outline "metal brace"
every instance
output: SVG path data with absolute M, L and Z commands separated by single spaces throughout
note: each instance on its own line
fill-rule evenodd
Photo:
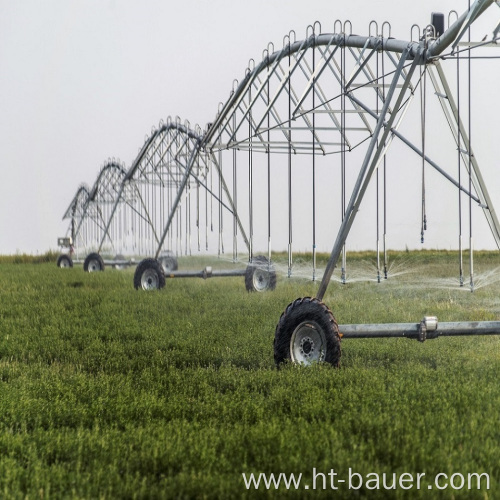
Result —
M 203 276 L 202 276 L 204 280 L 205 280 L 212 277 L 212 268 L 211 266 L 207 266 L 203 271 Z
M 437 317 L 433 316 L 425 316 L 420 323 L 419 327 L 418 336 L 418 342 L 424 342 L 427 338 L 431 339 L 436 337 L 433 335 L 428 337 L 427 334 L 429 332 L 433 332 L 437 330 L 438 322 Z

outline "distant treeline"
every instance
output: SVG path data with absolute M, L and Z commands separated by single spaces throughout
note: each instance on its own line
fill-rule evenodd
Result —
M 458 261 L 459 253 L 457 250 L 439 250 L 433 249 L 411 250 L 388 250 L 388 260 L 402 259 L 419 259 L 419 263 L 425 263 L 426 259 L 433 260 L 440 258 L 444 260 L 456 258 Z M 42 254 L 36 255 L 23 253 L 19 253 L 12 255 L 0 255 L 0 263 L 17 264 L 35 264 L 51 262 L 56 263 L 60 252 L 52 250 Z M 350 251 L 347 248 L 347 256 L 348 260 L 377 260 L 377 255 L 376 251 L 369 250 L 363 251 Z M 478 258 L 485 261 L 496 261 L 499 257 L 499 252 L 494 250 L 478 250 L 474 252 L 474 259 Z M 294 254 L 294 263 L 307 262 L 312 260 L 312 253 L 308 252 Z M 273 252 L 272 259 L 276 262 L 287 261 L 287 252 L 282 252 Z M 317 265 L 325 265 L 329 258 L 329 254 L 317 252 Z M 469 250 L 463 250 L 463 258 L 468 260 Z
M 35 264 L 51 262 L 56 262 L 59 254 L 59 252 L 51 250 L 43 254 L 37 255 L 32 255 L 24 253 L 23 254 L 19 253 L 14 255 L 0 255 L 0 263 L 19 264 Z

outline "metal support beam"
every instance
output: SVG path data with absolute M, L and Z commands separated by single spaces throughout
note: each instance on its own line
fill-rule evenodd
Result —
M 439 98 L 445 111 L 445 100 L 447 101 L 450 108 L 455 127 L 452 129 L 458 148 L 470 158 L 472 184 L 479 198 L 479 203 L 483 211 L 489 225 L 497 246 L 500 250 L 500 223 L 487 189 L 486 184 L 482 176 L 476 156 L 473 153 L 467 133 L 467 129 L 462 122 L 459 115 L 458 108 L 440 62 L 436 61 L 433 65 L 429 65 L 431 78 L 437 92 L 439 92 L 438 82 L 433 72 L 433 68 L 435 68 L 447 99 Z M 469 171 L 469 160 L 463 162 L 468 173 Z M 450 113 L 445 112 L 446 117 L 450 117 Z M 460 137 L 458 137 L 458 130 L 460 130 Z M 463 149 L 461 142 L 463 142 Z
M 197 139 L 195 145 L 192 150 L 190 156 L 189 161 L 186 167 L 184 175 L 181 182 L 175 199 L 173 203 L 169 217 L 163 233 L 158 244 L 158 247 L 155 255 L 155 259 L 158 259 L 162 247 L 173 220 L 174 215 L 176 211 L 185 189 L 193 167 L 195 163 L 197 157 L 199 153 L 200 141 L 201 140 Z
M 439 173 L 477 203 L 481 203 L 480 199 L 468 191 L 465 187 L 460 184 L 435 162 L 426 155 L 424 155 L 422 151 L 404 136 L 394 127 L 391 130 L 391 135 L 398 138 L 418 155 L 424 158 L 427 163 L 431 166 Z M 377 118 L 377 114 L 370 109 L 355 97 L 351 96 L 351 99 L 354 101 L 369 114 L 375 118 Z M 384 123 L 384 127 L 387 127 L 387 123 Z
M 121 199 L 121 197 L 127 183 L 128 179 L 124 179 L 123 183 L 121 185 L 120 190 L 117 197 L 112 209 L 111 213 L 104 230 L 103 235 L 96 253 L 100 253 L 106 238 L 109 234 L 109 229 L 111 225 L 114 215 L 119 204 Z
M 437 318 L 425 318 L 419 323 L 401 323 L 379 324 L 356 324 L 340 325 L 338 327 L 343 339 L 380 338 L 403 338 L 415 339 L 421 341 L 429 340 L 444 336 L 495 335 L 500 335 L 500 321 L 464 322 L 448 322 L 438 323 Z
M 165 278 L 199 278 L 206 279 L 214 277 L 234 277 L 245 276 L 246 272 L 246 269 L 226 270 L 214 270 L 210 267 L 207 267 L 200 271 L 175 271 L 169 272 L 165 274 Z
M 464 12 L 451 27 L 446 30 L 438 39 L 431 43 L 426 54 L 426 60 L 432 59 L 439 55 L 456 40 L 459 41 L 462 34 L 459 34 L 461 31 L 464 24 L 463 33 L 468 27 L 467 21 L 471 12 L 475 18 L 473 20 L 477 19 L 490 5 L 492 5 L 494 0 L 480 0 L 476 3 L 481 5 L 474 5 L 474 10 Z
M 318 300 L 322 300 L 327 288 L 341 252 L 372 175 L 378 163 L 379 158 L 385 146 L 386 141 L 398 113 L 393 112 L 380 139 L 379 134 L 383 128 L 386 114 L 395 92 L 397 84 L 401 76 L 405 64 L 410 52 L 409 46 L 403 53 L 396 70 L 383 107 L 381 112 L 361 168 L 343 221 L 329 259 L 317 295 Z M 408 88 L 415 69 L 421 62 L 423 52 L 419 52 L 414 59 L 400 92 L 393 109 L 396 110 L 400 109 L 403 99 Z M 378 142 L 379 146 L 373 156 L 373 153 Z
M 237 224 L 248 251 L 250 252 L 250 244 L 247 236 L 238 214 L 235 205 L 223 176 L 221 168 L 215 156 L 212 151 L 211 155 L 213 164 L 214 164 L 219 175 L 219 180 L 225 193 L 231 208 L 230 212 L 236 219 Z

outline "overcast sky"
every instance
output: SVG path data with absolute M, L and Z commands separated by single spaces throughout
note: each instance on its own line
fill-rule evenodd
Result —
M 68 223 L 61 218 L 81 182 L 92 185 L 104 161 L 109 157 L 117 157 L 130 166 L 147 133 L 163 119 L 177 115 L 203 127 L 215 117 L 219 102 L 227 100 L 234 79 L 241 79 L 251 57 L 258 61 L 270 41 L 280 48 L 284 36 L 293 28 L 299 39 L 305 38 L 307 26 L 319 19 L 324 32 L 332 32 L 335 19 L 351 20 L 354 33 L 367 35 L 369 20 L 390 21 L 394 38 L 409 39 L 412 24 L 427 25 L 432 11 L 466 10 L 467 1 L 442 0 L 411 2 L 391 0 L 356 0 L 349 2 L 326 0 L 210 0 L 43 0 L 0 0 L 0 165 L 2 176 L 0 187 L 0 253 L 41 252 L 56 248 L 56 238 L 65 234 Z M 499 60 L 478 71 L 477 79 L 487 83 L 493 102 L 485 100 L 485 92 L 479 89 L 476 103 L 491 113 L 481 117 L 476 137 L 482 137 L 490 147 L 485 159 L 486 178 L 499 210 L 500 154 L 498 135 L 499 97 L 498 90 Z M 500 9 L 492 6 L 487 19 L 477 24 L 478 36 L 491 32 L 500 16 Z M 486 234 L 478 234 L 478 247 L 493 248 L 493 239 Z M 429 244 L 440 246 L 438 238 Z M 441 247 L 453 245 L 444 241 Z

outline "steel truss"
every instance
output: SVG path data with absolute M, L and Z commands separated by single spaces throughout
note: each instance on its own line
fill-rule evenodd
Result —
M 115 159 L 109 159 L 102 167 L 92 188 L 82 185 L 78 190 L 72 202 L 64 215 L 63 219 L 70 219 L 70 227 L 68 231 L 77 253 L 91 251 L 97 246 L 102 236 L 105 227 L 109 219 L 109 207 L 113 204 L 122 185 L 126 174 L 124 165 Z M 120 228 L 113 226 L 113 233 L 117 233 Z
M 271 234 L 277 220 L 288 225 L 289 276 L 293 269 L 293 236 L 298 200 L 294 176 L 297 168 L 304 168 L 299 156 L 310 157 L 312 184 L 310 227 L 314 260 L 313 273 L 314 279 L 318 206 L 323 206 L 318 171 L 340 172 L 340 179 L 334 180 L 328 197 L 338 198 L 341 209 L 337 236 L 317 297 L 322 298 L 341 255 L 343 272 L 345 267 L 345 242 L 369 185 L 385 167 L 386 155 L 395 137 L 482 208 L 496 242 L 500 247 L 500 226 L 465 128 L 461 123 L 457 104 L 440 62 L 443 52 L 453 43 L 459 45 L 465 29 L 492 4 L 491 0 L 477 2 L 440 36 L 436 37 L 431 27 L 416 42 L 392 38 L 387 23 L 368 36 L 352 35 L 349 23 L 335 23 L 335 34 L 322 33 L 319 23 L 309 27 L 306 40 L 296 41 L 294 33 L 286 36 L 280 50 L 265 49 L 260 64 L 252 63 L 206 130 L 170 119 L 152 131 L 128 171 L 115 178 L 102 177 L 112 185 L 107 194 L 89 198 L 85 210 L 75 210 L 71 216 L 75 242 L 98 251 L 157 256 L 166 249 L 191 254 L 193 233 L 197 234 L 197 250 L 208 249 L 209 233 L 214 232 L 213 202 L 218 210 L 218 253 L 224 252 L 222 209 L 231 215 L 233 238 L 233 259 L 238 258 L 238 242 L 242 240 L 252 259 L 256 232 L 264 232 L 271 258 Z M 427 73 L 472 180 L 471 190 L 431 158 L 423 145 L 401 133 L 400 127 Z M 287 191 L 285 211 L 275 214 L 272 190 Z M 358 174 L 349 197 L 346 176 L 355 170 Z M 278 185 L 273 172 L 278 161 L 285 165 Z M 347 152 L 360 154 L 359 167 L 349 164 Z M 90 239 L 84 228 L 94 225 Z M 384 227 L 383 243 L 385 264 L 386 232 Z M 285 160 L 275 161 L 275 152 Z M 205 218 L 205 235 L 201 230 Z
M 201 131 L 198 127 L 191 129 L 188 122 L 182 123 L 178 118 L 174 121 L 169 118 L 148 136 L 129 170 L 111 160 L 101 170 L 92 190 L 80 188 L 63 218 L 71 218 L 70 231 L 74 243 L 79 249 L 111 255 L 154 255 L 158 257 L 162 250 L 174 249 L 179 253 L 191 253 L 191 210 L 196 218 L 196 224 L 198 251 L 201 247 L 201 233 L 200 204 L 213 203 L 212 198 L 235 217 L 246 242 L 245 231 L 234 210 L 231 196 L 223 178 L 214 179 L 214 173 L 218 172 L 217 160 L 213 154 L 200 151 L 198 146 L 201 138 Z M 195 202 L 199 210 L 192 209 Z
M 157 289 L 165 286 L 165 277 L 245 276 L 245 284 L 249 292 L 275 288 L 276 274 L 271 264 L 271 234 L 276 224 L 288 226 L 288 276 L 293 270 L 292 256 L 295 206 L 309 204 L 311 217 L 308 225 L 312 232 L 313 280 L 316 276 L 316 206 L 326 206 L 319 189 L 326 186 L 327 198 L 340 201 L 339 229 L 316 296 L 297 299 L 288 305 L 275 328 L 274 356 L 277 366 L 287 360 L 298 363 L 326 362 L 340 364 L 340 338 L 405 337 L 423 341 L 441 336 L 500 334 L 500 322 L 439 323 L 435 316 L 424 317 L 421 322 L 379 325 L 339 325 L 323 300 L 337 264 L 341 261 L 341 275 L 345 279 L 345 243 L 369 186 L 376 177 L 377 201 L 377 255 L 379 251 L 379 181 L 382 176 L 384 204 L 384 271 L 387 278 L 385 210 L 386 155 L 395 138 L 419 156 L 422 162 L 422 242 L 426 225 L 424 167 L 432 167 L 469 200 L 469 222 L 473 201 L 481 206 L 496 243 L 500 249 L 500 226 L 471 144 L 470 127 L 464 126 L 459 103 L 445 75 L 441 61 L 452 58 L 464 45 L 463 37 L 475 20 L 493 4 L 494 0 L 478 0 L 443 33 L 436 33 L 438 23 L 425 29 L 416 42 L 394 39 L 387 23 L 368 36 L 352 35 L 349 23 L 335 23 L 335 34 L 321 33 L 319 22 L 309 28 L 306 39 L 298 42 L 292 33 L 286 37 L 280 50 L 265 49 L 261 63 L 252 63 L 206 130 L 170 119 L 152 131 L 128 171 L 113 161 L 103 167 L 92 190 L 81 185 L 65 215 L 70 218 L 73 241 L 87 247 L 94 245 L 98 252 L 123 249 L 133 254 L 155 256 L 139 263 L 134 276 L 134 288 Z M 208 250 L 209 232 L 214 232 L 213 201 L 218 205 L 218 252 L 224 252 L 222 211 L 231 213 L 234 261 L 238 259 L 238 239 L 243 239 L 251 260 L 246 270 L 213 271 L 210 266 L 199 272 L 169 272 L 160 257 L 167 248 L 191 254 L 191 223 L 195 219 L 198 251 L 201 247 L 200 228 L 205 214 L 205 246 Z M 427 75 L 430 80 L 458 152 L 458 180 L 430 157 L 426 148 Z M 399 129 L 417 93 L 420 92 L 420 145 Z M 312 195 L 306 198 L 304 185 L 296 186 L 295 168 L 310 168 Z M 263 229 L 267 240 L 268 257 L 253 257 L 256 233 Z M 103 270 L 104 262 L 98 253 L 90 253 L 83 264 L 86 270 Z M 340 170 L 340 179 L 318 182 L 317 175 L 321 168 L 323 174 Z M 492 39 L 482 45 L 497 46 L 500 27 L 495 25 Z M 472 234 L 470 230 L 470 283 L 473 288 Z M 57 261 L 62 268 L 73 265 L 67 255 Z M 358 153 L 355 166 L 347 161 L 347 153 Z M 348 190 L 346 179 L 350 171 L 355 172 L 353 184 Z M 469 184 L 461 182 L 461 168 L 465 169 Z M 297 160 L 300 156 L 310 158 L 308 167 Z M 286 192 L 277 202 L 271 191 Z M 338 226 L 332 216 L 327 226 Z M 379 255 L 377 261 L 379 281 L 381 272 Z M 127 264 L 121 257 L 113 263 Z M 451 46 L 451 54 L 442 55 Z

